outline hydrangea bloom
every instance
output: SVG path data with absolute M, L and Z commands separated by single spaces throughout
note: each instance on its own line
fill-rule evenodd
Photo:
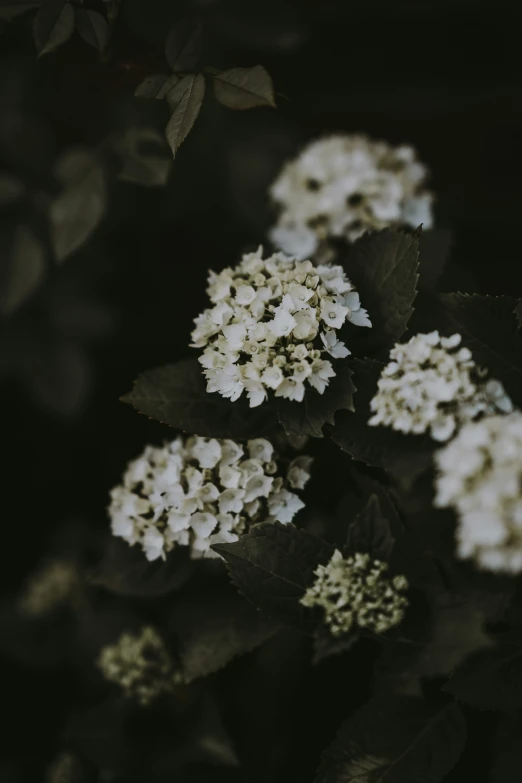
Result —
M 484 381 L 484 372 L 477 367 L 468 348 L 459 348 L 461 337 L 458 333 L 444 339 L 435 331 L 427 334 L 417 334 L 406 343 L 396 345 L 390 353 L 391 362 L 384 368 L 378 383 L 378 390 L 371 402 L 371 409 L 374 413 L 368 423 L 373 426 L 384 425 L 404 433 L 421 434 L 427 432 L 437 441 L 446 441 L 453 435 L 458 425 L 485 413 L 508 412 L 512 411 L 512 404 L 501 383 L 493 380 Z
M 270 189 L 270 195 L 281 209 L 277 225 L 272 229 L 271 239 L 277 247 L 299 258 L 310 258 L 316 251 L 321 241 L 331 237 L 345 237 L 352 242 L 368 230 L 381 229 L 390 226 L 409 226 L 415 228 L 422 223 L 425 229 L 432 227 L 432 194 L 423 189 L 428 170 L 417 159 L 415 150 L 409 146 L 393 147 L 382 141 L 375 141 L 361 135 L 347 136 L 338 135 L 316 141 L 308 145 L 297 158 L 287 163 Z
M 305 607 L 321 607 L 324 611 L 324 621 L 332 635 L 339 636 L 348 633 L 355 627 L 366 628 L 375 633 L 384 633 L 402 620 L 408 601 L 401 593 L 409 587 L 406 578 L 398 575 L 391 580 L 385 576 L 387 564 L 371 558 L 369 554 L 360 553 L 344 558 L 339 550 L 336 550 L 327 566 L 320 565 L 315 572 L 317 579 L 300 600 Z
M 270 442 L 264 439 L 249 440 L 245 446 L 230 440 L 220 440 L 197 437 L 178 438 L 162 447 L 147 446 L 142 455 L 128 465 L 121 484 L 112 490 L 109 510 L 113 535 L 123 537 L 130 545 L 140 544 L 148 560 L 155 560 L 177 546 L 189 546 L 191 558 L 218 557 L 210 548 L 213 544 L 234 542 L 252 524 L 262 521 L 290 522 L 305 503 L 290 489 L 303 489 L 310 476 L 311 457 L 301 455 L 283 465 Z
M 351 352 L 337 336 L 337 332 L 347 320 L 358 326 L 371 326 L 366 312 L 361 306 L 359 297 L 340 266 L 322 265 L 315 268 L 310 261 L 298 262 L 279 253 L 263 260 L 261 247 L 254 253 L 246 254 L 235 269 L 228 268 L 218 274 L 210 272 L 208 291 L 213 306 L 198 316 L 192 336 L 192 347 L 205 348 L 199 360 L 203 366 L 209 392 L 216 392 L 234 401 L 245 391 L 252 407 L 260 405 L 271 391 L 278 396 L 302 402 L 306 383 L 322 394 L 335 372 L 331 362 L 323 357 L 344 358 Z
M 44 615 L 53 610 L 74 600 L 79 581 L 79 577 L 76 566 L 72 561 L 60 560 L 53 560 L 44 564 L 31 576 L 19 601 L 19 610 L 24 614 L 36 617 Z
M 169 693 L 174 685 L 182 681 L 181 673 L 174 671 L 172 660 L 162 639 L 154 628 L 146 625 L 137 635 L 129 632 L 121 635 L 116 644 L 107 646 L 102 649 L 98 659 L 97 664 L 105 679 L 118 685 L 127 697 L 132 699 L 144 706 L 148 705 L 162 694 Z
M 459 521 L 457 532 L 458 555 L 462 558 L 472 558 L 484 569 L 515 574 L 522 571 L 522 414 L 517 411 L 505 416 L 499 415 L 486 417 L 480 421 L 467 423 L 450 443 L 436 453 L 435 458 L 438 470 L 435 503 L 439 507 L 452 507 L 456 510 Z

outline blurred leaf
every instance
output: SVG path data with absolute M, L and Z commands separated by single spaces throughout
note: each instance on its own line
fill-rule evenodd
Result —
M 64 343 L 49 346 L 38 358 L 27 366 L 28 379 L 32 394 L 43 406 L 57 413 L 65 415 L 75 415 L 82 407 L 90 390 L 91 376 L 90 366 L 82 351 L 75 346 Z
M 413 311 L 413 303 L 417 293 L 416 286 L 418 278 L 419 238 L 415 235 L 389 229 L 378 232 L 365 234 L 350 247 L 342 263 L 348 277 L 359 291 L 362 305 L 368 312 L 373 328 L 364 328 L 352 329 L 348 342 L 354 353 L 363 356 L 375 357 L 380 351 L 389 350 L 400 338 L 405 331 Z M 342 331 L 352 328 L 350 323 Z
M 106 542 L 106 547 L 100 562 L 89 577 L 91 583 L 120 595 L 140 597 L 156 597 L 164 595 L 180 587 L 189 577 L 193 570 L 193 563 L 188 559 L 185 551 L 170 552 L 164 560 L 149 562 L 140 548 L 130 546 L 121 539 L 111 535 Z
M 461 701 L 474 707 L 486 710 L 496 710 L 507 711 L 522 708 L 522 645 L 506 642 L 497 646 L 476 652 L 463 663 L 453 674 L 443 689 Z
M 194 760 L 200 763 L 213 764 L 229 767 L 238 767 L 240 763 L 235 751 L 233 743 L 225 727 L 215 699 L 209 698 L 204 702 L 201 718 L 196 730 L 192 734 L 194 742 Z
M 315 389 L 307 389 L 303 402 L 299 403 L 276 397 L 275 403 L 279 419 L 285 430 L 289 434 L 306 435 L 314 437 L 323 437 L 323 428 L 326 423 L 334 425 L 336 412 L 340 410 L 353 410 L 353 395 L 355 388 L 351 379 L 352 371 L 345 363 L 337 362 L 335 368 L 337 373 L 326 388 L 323 394 L 319 394 Z
M 130 129 L 122 136 L 115 140 L 113 147 L 120 160 L 122 167 L 118 174 L 119 179 L 126 182 L 148 186 L 158 186 L 165 185 L 168 179 L 171 167 L 171 157 L 166 147 L 163 135 L 153 128 L 147 127 L 136 127 Z
M 16 226 L 9 248 L 2 248 L 2 254 L 7 261 L 8 265 L 6 273 L 2 275 L 2 283 L 0 289 L 0 313 L 4 316 L 9 316 L 23 304 L 39 286 L 45 275 L 45 253 L 41 243 L 37 240 L 29 226 L 25 225 Z
M 135 97 L 162 99 L 166 97 L 170 90 L 174 88 L 183 77 L 173 74 L 169 75 L 165 74 L 156 74 L 145 78 L 136 89 L 134 93 Z
M 18 177 L 2 172 L 0 175 L 0 207 L 10 204 L 18 200 L 25 193 L 25 185 Z
M 79 34 L 87 44 L 91 45 L 99 51 L 103 51 L 106 47 L 109 41 L 110 35 L 110 28 L 105 18 L 99 12 L 89 9 L 75 8 L 75 20 L 76 28 Z
M 194 596 L 183 597 L 174 607 L 169 617 L 169 635 L 172 639 L 176 654 L 181 664 L 184 681 L 189 683 L 198 678 L 220 670 L 233 659 L 252 650 L 274 635 L 278 628 L 274 623 L 264 618 L 239 594 L 231 592 L 231 588 L 228 584 L 226 592 L 211 585 Z
M 51 204 L 50 213 L 52 242 L 56 260 L 60 263 L 84 244 L 100 223 L 107 210 L 107 196 L 105 175 L 101 162 L 95 153 L 85 149 L 68 150 L 56 163 L 56 175 L 64 183 L 64 188 Z
M 348 530 L 347 547 L 351 553 L 359 552 L 368 553 L 375 559 L 388 562 L 392 554 L 394 543 L 389 521 L 383 516 L 377 496 L 373 494 L 369 499 L 365 508 L 358 514 Z
M 279 427 L 273 411 L 265 406 L 253 409 L 249 408 L 245 400 L 230 401 L 215 393 L 211 394 L 206 391 L 206 384 L 199 362 L 193 358 L 147 371 L 138 377 L 131 392 L 123 397 L 122 401 L 132 404 L 139 412 L 182 431 L 206 437 L 245 439 L 273 434 Z
M 215 545 L 211 548 L 224 557 L 233 582 L 238 588 L 256 607 L 275 619 L 293 626 L 310 630 L 315 624 L 316 614 L 298 602 L 314 579 L 314 572 L 319 564 L 326 564 L 335 550 L 330 544 L 303 530 L 299 530 L 291 524 L 285 525 L 277 523 L 258 523 L 236 543 Z
M 314 783 L 396 783 L 440 783 L 458 760 L 464 748 L 466 737 L 465 719 L 458 705 L 451 703 L 431 705 L 419 699 L 401 697 L 389 697 L 385 699 L 373 699 L 344 722 L 332 745 L 326 750 Z
M 174 156 L 192 128 L 201 108 L 205 92 L 205 82 L 202 74 L 189 75 L 180 80 L 168 94 L 169 102 L 177 102 L 166 128 L 165 134 Z
M 522 336 L 519 331 L 515 313 L 516 299 L 506 296 L 493 297 L 456 293 L 440 294 L 440 300 L 443 309 L 444 327 L 447 332 L 459 332 L 462 336 L 464 345 L 472 351 L 474 361 L 488 369 L 492 377 L 501 381 L 516 404 L 522 404 Z
M 368 426 L 368 420 L 371 416 L 370 403 L 377 390 L 377 384 L 383 365 L 379 362 L 369 359 L 348 361 L 353 370 L 356 390 L 354 397 L 355 412 L 339 411 L 336 416 L 332 438 L 340 447 L 354 458 L 372 466 L 391 471 L 407 485 L 412 484 L 418 476 L 431 466 L 431 455 L 435 444 L 428 436 L 406 435 L 395 431 L 388 427 L 376 426 Z
M 263 66 L 258 65 L 250 68 L 238 68 L 222 71 L 210 70 L 213 80 L 215 96 L 220 103 L 229 108 L 237 110 L 242 110 L 265 106 L 276 107 L 272 81 L 270 76 Z
M 41 5 L 41 0 L 0 0 L 0 19 L 8 19 L 8 20 L 25 12 Z
M 36 45 L 39 56 L 51 52 L 67 41 L 71 36 L 74 30 L 74 10 L 71 4 L 62 0 L 46 0 L 36 15 L 33 21 L 33 32 Z
M 202 37 L 201 25 L 198 19 L 194 19 L 187 17 L 182 19 L 171 28 L 165 46 L 165 56 L 167 61 L 173 72 L 179 71 L 186 72 L 194 70 L 197 65 L 201 51 Z

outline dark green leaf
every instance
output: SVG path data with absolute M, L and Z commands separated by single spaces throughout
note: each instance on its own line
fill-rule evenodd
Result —
M 457 669 L 443 689 L 461 701 L 481 709 L 507 711 L 522 708 L 522 645 L 505 642 L 498 646 L 476 652 Z
M 503 296 L 499 297 L 472 295 L 457 293 L 448 293 L 440 296 L 445 323 L 441 325 L 441 331 L 461 333 L 464 345 L 472 351 L 474 360 L 480 365 L 488 369 L 492 377 L 501 381 L 516 404 L 522 404 L 522 336 L 519 331 L 516 317 L 514 312 L 517 304 L 516 299 Z
M 218 101 L 230 109 L 241 110 L 264 106 L 276 107 L 272 79 L 264 67 L 258 65 L 250 68 L 236 68 L 220 72 L 212 71 L 215 95 Z
M 188 683 L 221 669 L 233 659 L 248 652 L 263 643 L 277 631 L 277 626 L 272 622 L 265 619 L 241 596 L 228 590 L 226 592 L 212 586 L 210 596 L 208 591 L 180 600 L 171 613 L 169 624 L 169 635 L 172 640 L 174 649 L 181 665 L 184 681 Z
M 325 424 L 334 424 L 336 411 L 345 410 L 353 411 L 353 395 L 355 388 L 351 379 L 352 371 L 345 363 L 337 362 L 335 367 L 337 374 L 331 381 L 321 396 L 315 389 L 307 389 L 303 402 L 299 403 L 276 397 L 276 407 L 279 419 L 285 430 L 289 434 L 307 435 L 314 437 L 323 437 L 323 428 Z
M 500 721 L 494 746 L 494 758 L 492 768 L 491 783 L 519 783 L 522 779 L 522 744 L 520 740 L 522 735 L 522 724 L 518 715 L 505 715 Z
M 5 19 L 9 20 L 12 18 L 41 5 L 41 0 L 0 0 L 0 19 Z
M 385 651 L 376 668 L 376 685 L 405 694 L 422 695 L 422 679 L 447 676 L 471 654 L 493 643 L 484 630 L 486 619 L 482 604 L 476 595 L 452 595 L 441 591 L 435 602 L 429 635 L 424 646 L 398 644 Z
M 393 550 L 394 542 L 389 522 L 382 514 L 379 501 L 376 495 L 371 495 L 366 506 L 357 516 L 348 531 L 347 546 L 351 553 L 360 552 L 371 554 L 374 559 L 385 561 L 389 561 Z
M 109 42 L 110 32 L 110 28 L 105 18 L 98 11 L 75 8 L 75 17 L 76 29 L 85 42 L 100 51 L 104 50 Z
M 164 595 L 180 587 L 188 579 L 193 569 L 193 563 L 188 558 L 185 550 L 169 552 L 165 560 L 148 561 L 140 548 L 130 546 L 121 539 L 111 536 L 107 544 L 101 560 L 89 577 L 91 583 L 120 595 L 140 597 L 155 597 Z
M 185 432 L 208 437 L 245 439 L 273 434 L 278 428 L 277 420 L 272 410 L 266 405 L 253 409 L 249 408 L 246 400 L 231 402 L 216 393 L 211 394 L 206 391 L 206 383 L 199 363 L 195 358 L 151 370 L 138 377 L 131 392 L 123 397 L 123 401 L 132 404 L 139 412 Z
M 434 446 L 430 438 L 422 436 L 406 435 L 395 431 L 388 427 L 379 427 L 368 426 L 368 420 L 371 416 L 370 403 L 377 390 L 377 384 L 383 365 L 379 362 L 368 359 L 361 360 L 356 359 L 349 362 L 354 374 L 355 385 L 357 390 L 354 397 L 355 412 L 339 411 L 335 418 L 335 426 L 332 438 L 340 447 L 355 459 L 372 466 L 391 471 L 406 482 L 413 483 L 415 479 L 431 465 L 431 456 Z
M 424 290 L 431 291 L 435 290 L 438 282 L 445 268 L 452 249 L 453 239 L 453 232 L 448 229 L 434 229 L 423 231 L 420 237 L 419 250 L 419 288 Z
M 67 151 L 59 160 L 56 166 L 56 174 L 65 187 L 52 203 L 50 211 L 51 234 L 56 260 L 60 263 L 83 245 L 99 225 L 107 209 L 107 196 L 104 170 L 100 161 L 94 153 L 83 149 Z
M 197 66 L 201 50 L 202 36 L 201 25 L 198 19 L 194 19 L 186 17 L 173 26 L 170 31 L 165 46 L 165 57 L 173 72 L 183 71 L 192 71 Z
M 122 167 L 118 174 L 119 179 L 126 182 L 148 186 L 158 186 L 166 184 L 170 172 L 172 159 L 161 134 L 153 128 L 147 127 L 135 127 L 128 130 L 125 134 L 114 141 L 113 148 L 120 161 Z
M 515 314 L 518 324 L 518 329 L 522 328 L 522 300 L 520 300 L 516 306 L 515 310 Z
M 145 78 L 136 89 L 134 95 L 137 97 L 161 99 L 165 98 L 168 92 L 179 82 L 181 77 L 176 75 L 156 74 Z
M 416 287 L 418 277 L 419 239 L 417 235 L 386 229 L 381 232 L 366 234 L 358 240 L 348 249 L 343 265 L 348 277 L 355 285 L 360 294 L 362 306 L 367 310 L 373 328 L 352 328 L 349 323 L 347 327 L 352 329 L 348 342 L 352 351 L 361 356 L 375 356 L 378 352 L 390 349 L 400 338 L 406 330 L 413 308 L 413 303 L 417 294 Z
M 297 529 L 292 525 L 283 525 L 279 523 L 262 523 L 255 526 L 236 543 L 216 545 L 212 548 L 226 559 L 232 580 L 237 587 L 258 609 L 284 623 L 304 629 L 310 629 L 315 623 L 315 614 L 298 602 L 307 588 L 314 580 L 314 572 L 318 565 L 328 562 L 334 551 L 332 546 L 306 531 Z
M 4 316 L 9 316 L 17 310 L 34 292 L 43 280 L 45 273 L 45 253 L 41 244 L 27 225 L 20 225 L 15 228 L 11 241 L 7 243 L 7 247 L 2 248 L 2 254 L 7 261 L 7 269 L 5 275 L 3 275 L 0 290 L 0 313 Z
M 62 0 L 46 0 L 36 15 L 33 21 L 33 34 L 39 56 L 51 52 L 68 40 L 74 31 L 74 10 L 71 4 Z
M 359 639 L 358 635 L 354 633 L 351 635 L 339 638 L 332 636 L 324 626 L 319 626 L 313 640 L 313 647 L 312 664 L 317 665 L 330 658 L 337 655 L 341 655 L 351 650 Z
M 325 753 L 314 783 L 435 783 L 442 781 L 458 760 L 465 744 L 466 734 L 465 718 L 455 703 L 430 705 L 419 699 L 401 697 L 389 697 L 385 699 L 373 699 L 344 722 L 335 740 Z
M 189 75 L 180 80 L 168 95 L 169 101 L 177 102 L 166 129 L 165 135 L 174 155 L 192 128 L 201 108 L 205 92 L 205 82 L 202 74 Z
M 45 346 L 31 362 L 26 362 L 25 371 L 32 396 L 44 407 L 61 415 L 74 416 L 80 411 L 85 402 L 90 389 L 91 381 L 91 369 L 89 363 L 81 349 L 72 343 L 64 341 L 57 341 Z

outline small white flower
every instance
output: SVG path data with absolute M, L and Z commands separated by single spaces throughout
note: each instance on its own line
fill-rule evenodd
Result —
M 274 448 L 271 442 L 263 438 L 256 438 L 248 441 L 247 445 L 249 454 L 252 459 L 257 459 L 264 463 L 271 462 L 274 452 Z
M 222 331 L 228 344 L 232 350 L 241 350 L 246 338 L 246 329 L 244 325 L 240 323 L 234 323 L 224 327 Z
M 243 507 L 243 499 L 245 495 L 245 489 L 225 489 L 221 494 L 219 498 L 219 509 L 221 514 L 232 513 L 239 513 Z
M 215 439 L 211 439 L 196 437 L 188 441 L 187 446 L 191 454 L 199 463 L 202 468 L 214 468 L 220 460 L 222 455 L 220 443 Z
M 154 527 L 150 527 L 145 530 L 142 541 L 144 550 L 147 560 L 152 561 L 164 556 L 164 536 Z
M 285 524 L 291 522 L 297 512 L 304 507 L 303 501 L 296 495 L 286 490 L 281 490 L 268 497 L 268 509 L 270 514 L 275 520 Z
M 321 318 L 327 325 L 333 329 L 337 329 L 341 328 L 346 319 L 349 311 L 348 308 L 340 304 L 324 298 L 321 302 Z
M 305 388 L 303 383 L 293 377 L 289 377 L 284 379 L 275 392 L 275 397 L 281 397 L 300 402 L 304 399 Z
M 262 379 L 265 385 L 266 386 L 271 389 L 277 389 L 284 380 L 284 376 L 281 368 L 277 367 L 270 367 L 265 370 L 262 375 Z
M 346 348 L 345 343 L 339 340 L 334 329 L 326 332 L 321 333 L 321 339 L 326 351 L 334 358 L 346 358 L 351 352 Z
M 312 366 L 312 374 L 309 379 L 309 382 L 321 395 L 329 383 L 329 379 L 336 376 L 330 361 L 318 359 L 313 361 Z
M 291 461 L 287 474 L 287 477 L 289 484 L 292 489 L 304 489 L 310 478 L 310 468 L 314 458 L 303 455 L 298 457 Z
M 296 321 L 289 311 L 282 307 L 276 309 L 274 319 L 268 325 L 268 329 L 277 337 L 281 337 L 289 335 L 296 324 Z

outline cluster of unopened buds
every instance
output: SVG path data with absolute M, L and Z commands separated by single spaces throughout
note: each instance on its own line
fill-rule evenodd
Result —
M 292 490 L 302 490 L 310 477 L 311 458 L 301 454 L 290 461 L 279 458 L 271 442 L 262 438 L 251 440 L 244 445 L 234 441 L 181 436 L 161 447 L 147 446 L 142 455 L 128 465 L 121 484 L 111 491 L 110 514 L 113 534 L 123 538 L 131 545 L 140 544 L 149 560 L 160 558 L 175 547 L 188 547 L 192 558 L 218 557 L 211 548 L 214 544 L 233 542 L 254 523 L 262 521 L 290 522 L 305 503 Z
M 495 380 L 486 380 L 484 371 L 477 367 L 468 348 L 460 347 L 461 337 L 458 333 L 446 338 L 435 331 L 425 334 L 417 334 L 405 343 L 396 345 L 390 353 L 390 361 L 385 367 L 378 382 L 378 390 L 371 402 L 372 416 L 369 421 L 370 426 L 383 425 L 404 433 L 420 434 L 429 433 L 436 441 L 445 441 L 452 437 L 462 423 L 484 415 L 501 411 L 507 413 L 512 410 L 512 404 L 501 383 Z
M 365 629 L 378 634 L 385 632 L 402 621 L 409 600 L 402 593 L 409 587 L 405 576 L 396 576 L 390 579 L 386 576 L 387 564 L 373 559 L 367 553 L 356 553 L 345 558 L 340 551 L 336 550 L 328 564 L 318 566 L 315 572 L 316 578 L 314 582 L 301 599 L 303 605 L 310 608 L 319 607 L 324 611 L 324 622 L 332 636 L 342 636 L 358 628 Z
M 170 693 L 174 687 L 182 681 L 181 673 L 175 670 L 171 657 L 162 638 L 152 626 L 144 626 L 138 633 L 127 632 L 122 634 L 115 644 L 104 647 L 100 653 L 97 664 L 104 678 L 118 686 L 126 696 L 144 706 L 148 706 L 161 695 Z
M 196 317 L 191 346 L 205 349 L 199 359 L 207 380 L 207 389 L 235 401 L 245 392 L 251 407 L 261 405 L 269 395 L 302 402 L 307 384 L 322 395 L 336 373 L 331 361 L 325 355 L 335 359 L 345 358 L 351 352 L 337 334 L 347 321 L 357 326 L 372 326 L 367 314 L 361 306 L 359 296 L 346 276 L 341 266 L 323 265 L 316 267 L 309 261 L 300 262 L 277 253 L 264 260 L 261 246 L 256 252 L 244 255 L 239 265 L 233 269 L 228 268 L 217 274 L 211 271 L 207 291 L 213 306 Z

